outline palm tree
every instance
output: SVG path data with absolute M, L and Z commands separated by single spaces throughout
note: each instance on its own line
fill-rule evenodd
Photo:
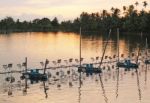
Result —
M 136 1 L 135 4 L 136 7 L 140 4 Z
M 143 3 L 144 8 L 145 7 L 146 8 L 148 4 L 145 0 Z
M 114 12 L 115 8 L 113 7 L 111 8 L 112 16 L 114 15 Z
M 103 10 L 102 13 L 102 17 L 104 17 L 102 18 L 107 17 L 107 13 L 108 15 L 107 10 Z
M 140 4 L 136 1 L 135 3 L 136 9 L 137 11 L 137 6 Z
M 111 8 L 112 14 L 114 12 L 115 8 L 113 7 Z
M 123 6 L 123 12 L 124 10 L 123 14 L 126 15 L 126 13 L 127 7 L 125 6 Z
M 121 10 L 117 8 L 115 9 L 114 10 L 114 16 L 119 17 L 120 11 Z
M 134 12 L 134 5 L 129 5 L 128 12 L 129 16 L 131 16 Z

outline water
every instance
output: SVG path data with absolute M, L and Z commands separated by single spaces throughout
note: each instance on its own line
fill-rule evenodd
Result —
M 23 62 L 25 57 L 28 57 L 28 62 L 29 62 L 28 66 L 30 67 L 41 66 L 39 65 L 40 63 L 39 62 L 43 61 L 47 58 L 51 61 L 60 59 L 79 58 L 79 35 L 74 33 L 64 33 L 58 32 L 60 33 L 15 33 L 7 35 L 0 35 L 0 58 L 1 56 L 0 65 L 11 63 L 13 63 L 15 67 L 17 63 Z M 106 38 L 106 35 L 105 37 L 100 34 L 94 35 L 96 36 L 84 35 L 82 37 L 82 57 L 86 60 L 90 59 L 92 57 L 101 56 L 103 51 Z M 129 35 L 125 35 L 120 37 L 120 54 L 127 54 L 130 52 L 137 50 L 137 43 L 139 43 L 143 48 L 145 44 L 145 37 L 143 37 L 143 44 L 141 44 L 140 36 L 131 35 L 129 39 Z M 111 55 L 109 56 L 116 54 L 117 50 L 116 45 L 116 41 L 117 37 L 113 34 L 106 51 L 106 55 Z M 119 34 L 122 35 L 124 34 Z
M 41 82 L 31 84 L 29 80 L 27 81 L 28 85 L 27 94 L 22 92 L 25 88 L 25 80 L 20 80 L 21 74 L 17 73 L 13 74 L 0 74 L 0 103 L 35 103 L 91 103 L 89 102 L 97 103 L 101 102 L 102 103 L 150 103 L 149 95 L 150 91 L 150 81 L 148 78 L 150 74 L 150 68 L 145 65 L 141 63 L 139 70 L 137 72 L 134 70 L 128 71 L 124 71 L 124 69 L 119 69 L 119 76 L 117 70 L 111 68 L 111 71 L 107 70 L 108 69 L 104 70 L 100 80 L 99 75 L 95 75 L 87 77 L 85 74 L 82 74 L 82 79 L 83 85 L 79 86 L 79 82 L 78 77 L 77 68 L 63 68 L 55 70 L 47 70 L 51 72 L 53 77 L 46 82 L 45 83 Z M 62 59 L 62 62 L 58 65 L 65 65 L 64 60 L 68 60 L 73 57 L 73 61 L 67 65 L 77 64 L 74 60 L 79 58 L 79 34 L 71 33 L 65 33 L 60 32 L 56 33 L 15 33 L 7 35 L 0 35 L 0 64 L 1 68 L 0 73 L 6 70 L 1 66 L 9 63 L 13 63 L 13 66 L 12 70 L 22 70 L 23 68 L 19 68 L 15 65 L 24 62 L 25 57 L 28 57 L 28 68 L 41 68 L 40 62 L 45 61 L 46 57 L 50 62 L 49 66 L 56 66 L 51 62 L 59 60 L 57 59 Z M 84 62 L 97 62 L 91 60 L 91 57 L 101 56 L 106 42 L 107 37 L 101 34 L 93 35 L 82 35 L 82 57 L 84 58 Z M 140 35 L 127 35 L 120 34 L 120 45 L 119 43 L 120 50 L 120 54 L 123 54 L 127 57 L 132 51 L 136 53 L 139 45 L 144 50 L 146 36 L 142 36 L 142 42 Z M 117 38 L 115 34 L 113 34 L 107 48 L 105 55 L 112 56 L 117 54 L 116 42 Z M 16 78 L 15 83 L 10 83 L 5 81 L 5 77 L 12 75 Z M 61 78 L 55 74 L 61 70 L 65 71 L 64 72 L 65 76 Z M 70 69 L 75 71 L 71 74 L 67 74 L 67 70 L 71 70 Z M 109 66 L 116 65 L 113 63 L 111 64 L 105 64 L 102 66 Z M 13 94 L 10 96 L 8 96 L 9 89 Z M 73 86 L 69 86 L 69 82 L 71 82 Z M 60 79 L 57 81 L 53 79 Z M 58 87 L 59 84 L 62 87 Z M 48 90 L 45 88 L 49 88 Z

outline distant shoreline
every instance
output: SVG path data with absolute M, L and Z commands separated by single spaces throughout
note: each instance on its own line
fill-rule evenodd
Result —
M 146 8 L 148 5 L 146 1 L 144 2 L 143 3 L 143 8 L 144 9 L 140 10 L 137 9 L 138 3 L 132 4 L 128 6 L 123 6 L 122 8 L 123 10 L 113 7 L 109 10 L 111 11 L 103 10 L 101 11 L 103 12 L 99 12 L 91 13 L 83 12 L 79 15 L 81 16 L 74 19 L 75 20 L 70 20 L 59 22 L 59 21 L 56 16 L 55 18 L 51 20 L 48 18 L 40 18 L 42 19 L 37 18 L 33 20 L 29 21 L 20 21 L 20 19 L 14 20 L 13 17 L 7 17 L 1 20 L 0 21 L 0 32 L 3 33 L 20 32 L 55 32 L 59 31 L 68 32 L 79 32 L 80 27 L 82 27 L 82 31 L 91 32 L 96 31 L 100 32 L 100 31 L 104 32 L 108 32 L 110 28 L 112 31 L 116 31 L 117 28 L 119 28 L 120 32 L 139 33 L 141 32 L 146 33 L 150 33 L 150 10 L 146 10 Z
M 35 32 L 40 33 L 38 32 L 47 33 L 52 33 L 50 32 L 55 33 L 57 34 L 58 32 L 69 33 L 75 33 L 79 34 L 79 30 L 78 32 L 76 31 L 67 31 L 56 30 L 52 31 L 13 31 L 9 32 L 11 31 L 8 32 L 4 31 L 6 32 L 2 31 L 4 32 L 0 31 L 0 35 L 4 34 L 8 35 L 6 34 L 19 33 L 37 33 Z M 106 34 L 109 32 L 103 31 L 82 31 L 82 34 L 85 35 L 95 35 L 102 34 Z M 126 35 L 141 35 L 141 32 L 121 32 L 121 34 Z M 142 33 L 142 35 L 149 35 L 149 33 Z M 113 31 L 112 34 L 116 34 L 116 31 Z

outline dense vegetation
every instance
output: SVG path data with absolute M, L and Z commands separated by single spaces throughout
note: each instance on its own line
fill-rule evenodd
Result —
M 79 27 L 81 26 L 83 31 L 105 31 L 111 28 L 113 29 L 118 28 L 120 28 L 121 31 L 130 32 L 150 32 L 150 11 L 147 11 L 145 10 L 148 4 L 145 0 L 143 3 L 143 9 L 139 11 L 136 9 L 139 4 L 137 1 L 134 5 L 129 5 L 128 7 L 124 6 L 123 7 L 123 11 L 120 10 L 120 9 L 112 7 L 110 12 L 106 11 L 108 10 L 103 10 L 101 13 L 97 12 L 98 13 L 94 13 L 88 14 L 90 13 L 84 12 L 82 13 L 79 18 L 74 19 L 73 21 L 70 20 L 66 21 L 62 21 L 60 24 L 56 17 L 52 20 L 51 20 L 47 18 L 37 19 L 32 20 L 34 21 L 26 21 L 20 22 L 18 18 L 15 22 L 14 19 L 11 17 L 7 17 L 1 20 L 0 23 L 0 31 L 3 32 L 13 32 L 40 31 L 72 31 L 74 32 L 79 31 Z

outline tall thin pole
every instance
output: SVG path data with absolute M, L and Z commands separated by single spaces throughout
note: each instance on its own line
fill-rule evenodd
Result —
M 80 61 L 80 70 L 81 68 L 81 38 L 82 40 L 81 31 L 81 26 L 80 28 L 80 48 L 79 53 L 80 53 L 79 57 Z M 79 78 L 80 88 L 81 86 L 81 81 L 82 83 L 81 78 L 81 71 L 80 73 Z
M 146 39 L 146 48 L 145 46 L 146 52 L 146 62 L 148 59 L 147 58 L 148 52 L 147 48 L 148 49 L 147 37 Z M 144 64 L 146 64 L 145 73 L 145 83 L 146 85 L 147 77 L 147 63 Z
M 79 53 L 80 53 L 79 57 L 80 63 L 80 68 L 81 66 L 81 41 L 82 37 L 81 32 L 81 26 L 80 29 L 80 43 L 79 41 L 80 45 Z
M 117 47 L 118 59 L 118 63 L 119 61 L 119 53 L 120 55 L 119 51 L 120 53 L 119 48 L 119 28 L 117 28 Z
M 25 91 L 23 92 L 27 93 L 27 89 L 28 85 L 27 82 L 27 78 L 25 78 Z M 27 56 L 25 59 L 25 73 L 27 73 Z
M 146 39 L 146 61 L 147 59 L 147 55 L 148 51 L 147 48 L 148 50 L 147 38 Z
M 82 84 L 81 77 L 81 73 L 80 71 L 79 78 L 79 85 L 78 89 L 79 95 L 78 102 L 80 103 L 81 101 L 81 82 Z M 81 26 L 80 29 L 80 39 L 79 44 L 80 42 L 79 46 L 80 44 L 79 51 L 79 61 L 80 65 L 79 63 L 80 67 L 79 67 L 81 70 L 81 38 L 82 40 L 81 31 Z
M 105 43 L 104 51 L 102 55 L 102 57 L 100 63 L 99 68 L 101 68 L 102 63 L 105 53 L 108 43 L 109 39 L 110 39 L 111 29 L 110 29 L 109 33 L 106 44 Z
M 105 102 L 106 103 L 108 103 L 108 98 L 107 98 L 104 86 L 100 72 L 99 74 L 100 82 L 103 93 L 104 98 Z M 106 44 L 105 45 L 104 49 L 101 60 L 99 66 L 99 70 L 101 67 L 102 63 L 105 53 L 108 43 L 109 39 L 110 39 L 111 29 L 110 29 L 109 33 Z
M 27 56 L 25 59 L 25 71 L 27 74 Z
M 117 53 L 118 57 L 118 63 L 119 61 L 119 57 L 120 59 L 119 53 L 120 55 L 119 51 L 120 53 L 119 48 L 119 28 L 117 28 L 117 51 L 118 55 Z M 119 87 L 118 89 L 119 85 L 119 66 L 117 69 L 117 78 L 116 91 L 116 98 L 117 98 L 119 94 L 118 95 L 118 91 Z
M 45 60 L 44 72 L 43 74 L 45 75 L 46 73 L 47 64 L 49 63 L 48 59 Z

